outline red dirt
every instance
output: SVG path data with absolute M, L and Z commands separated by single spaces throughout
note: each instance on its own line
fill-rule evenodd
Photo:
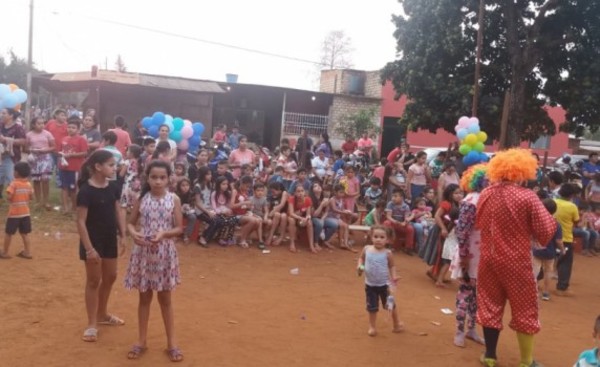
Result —
M 186 360 L 179 366 L 363 366 L 386 365 L 411 366 L 479 366 L 477 359 L 483 348 L 470 342 L 465 349 L 453 347 L 454 317 L 441 314 L 440 308 L 454 309 L 455 285 L 446 290 L 437 290 L 425 275 L 426 267 L 418 258 L 395 254 L 401 279 L 397 296 L 400 317 L 405 322 L 406 332 L 393 335 L 389 315 L 380 311 L 378 337 L 368 337 L 363 285 L 363 279 L 356 276 L 355 265 L 357 255 L 340 250 L 313 255 L 304 249 L 300 254 L 289 253 L 285 247 L 273 248 L 271 254 L 262 254 L 255 248 L 249 249 L 212 247 L 208 250 L 193 244 L 179 247 L 183 283 L 173 294 L 177 336 Z M 123 327 L 101 327 L 98 343 L 86 343 L 80 340 L 86 320 L 83 298 L 84 268 L 77 255 L 78 238 L 70 222 L 61 240 L 39 233 L 33 235 L 34 260 L 13 259 L 0 261 L 1 295 L 0 358 L 2 366 L 79 366 L 170 365 L 164 352 L 166 341 L 158 304 L 153 303 L 147 353 L 137 362 L 126 361 L 126 353 L 137 337 L 137 293 L 124 290 L 122 283 L 127 257 L 120 261 L 119 276 L 109 302 L 109 310 L 127 321 Z M 542 332 L 536 340 L 536 357 L 547 366 L 571 366 L 581 351 L 593 346 L 591 335 L 593 321 L 598 314 L 598 259 L 576 256 L 572 289 L 578 294 L 573 298 L 555 298 L 541 304 Z M 514 332 L 507 330 L 501 336 L 499 354 L 502 367 L 518 365 L 518 349 Z M 15 236 L 11 251 L 14 256 L 21 248 L 20 238 Z M 300 272 L 298 276 L 290 275 L 290 269 L 298 267 Z M 431 321 L 442 323 L 436 327 Z

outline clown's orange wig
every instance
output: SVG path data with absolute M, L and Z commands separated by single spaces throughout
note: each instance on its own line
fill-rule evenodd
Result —
M 536 177 L 537 161 L 530 151 L 525 149 L 516 148 L 498 152 L 490 162 L 487 169 L 487 176 L 492 183 L 501 182 L 511 182 L 518 183 L 537 178 Z

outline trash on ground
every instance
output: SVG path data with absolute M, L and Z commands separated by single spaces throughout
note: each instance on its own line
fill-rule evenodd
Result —
M 290 274 L 293 275 L 299 275 L 299 268 L 294 268 L 290 270 Z
M 453 313 L 453 311 L 451 309 L 447 308 L 442 308 L 441 311 L 443 313 L 446 315 L 452 315 Z

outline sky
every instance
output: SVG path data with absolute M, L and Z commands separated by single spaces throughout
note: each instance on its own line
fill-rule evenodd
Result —
M 87 0 L 36 0 L 34 18 L 33 61 L 37 67 L 51 73 L 90 70 L 92 65 L 113 69 L 117 55 L 121 55 L 128 71 L 222 81 L 227 73 L 238 74 L 239 83 L 261 84 L 302 89 L 317 89 L 317 73 L 314 64 L 258 54 L 115 24 L 120 23 L 221 43 L 317 62 L 320 58 L 321 43 L 330 30 L 343 30 L 352 40 L 354 69 L 375 70 L 395 59 L 396 53 L 392 14 L 400 14 L 402 6 L 395 0 L 305 0 L 301 1 L 233 0 L 208 1 L 204 0 L 170 0 L 166 1 L 112 0 L 93 1 Z M 29 10 L 29 0 L 3 1 L 0 40 L 0 53 L 6 55 L 11 48 L 20 57 L 27 57 Z

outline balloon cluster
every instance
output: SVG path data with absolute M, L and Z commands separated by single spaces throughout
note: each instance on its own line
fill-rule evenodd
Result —
M 185 120 L 179 117 L 174 117 L 168 114 L 161 112 L 156 112 L 151 116 L 147 116 L 142 119 L 142 126 L 147 130 L 149 135 L 155 138 L 159 137 L 159 130 L 162 125 L 169 127 L 169 138 L 176 142 L 178 148 L 185 151 L 189 150 L 196 151 L 201 143 L 201 136 L 206 127 L 200 122 L 195 122 L 193 123 L 189 120 Z
M 21 104 L 26 102 L 27 98 L 27 93 L 23 90 L 19 88 L 16 84 L 0 84 L 0 109 L 5 108 L 16 109 L 14 110 L 20 111 Z
M 489 161 L 489 157 L 484 152 L 485 146 L 484 144 L 488 137 L 486 133 L 480 130 L 479 122 L 478 118 L 462 116 L 455 127 L 455 130 L 458 138 L 461 143 L 459 151 L 463 156 L 463 163 L 467 166 Z

